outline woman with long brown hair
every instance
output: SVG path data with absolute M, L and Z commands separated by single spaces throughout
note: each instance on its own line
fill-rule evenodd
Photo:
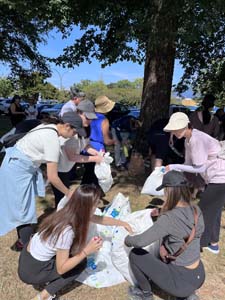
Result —
M 132 300 L 138 299 L 153 300 L 153 296 L 151 286 L 151 281 L 167 293 L 176 297 L 177 300 L 196 300 L 199 298 L 193 293 L 203 284 L 205 277 L 204 267 L 200 259 L 200 238 L 204 230 L 204 223 L 202 214 L 199 208 L 191 205 L 191 193 L 186 179 L 182 172 L 174 171 L 170 171 L 164 175 L 162 184 L 157 190 L 164 188 L 165 202 L 159 217 L 153 226 L 140 235 L 126 237 L 125 244 L 130 247 L 134 247 L 130 253 L 129 257 L 131 269 L 137 282 L 137 287 L 131 287 L 129 292 Z M 156 242 L 149 252 L 141 248 L 153 243 Z
M 45 289 L 32 300 L 48 300 L 53 299 L 58 291 L 76 279 L 86 266 L 86 257 L 91 254 L 99 250 L 102 246 L 102 240 L 98 237 L 94 237 L 87 244 L 87 235 L 90 222 L 112 226 L 123 226 L 130 232 L 132 232 L 131 228 L 128 223 L 108 217 L 101 217 L 93 214 L 99 202 L 100 196 L 99 189 L 93 185 L 80 185 L 74 192 L 67 204 L 60 210 L 45 218 L 40 225 L 39 230 L 32 238 L 27 246 L 22 250 L 19 262 L 19 276 L 22 281 L 28 284 L 46 284 Z

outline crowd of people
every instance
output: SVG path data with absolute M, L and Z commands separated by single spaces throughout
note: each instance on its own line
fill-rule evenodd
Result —
M 7 148 L 0 170 L 0 196 L 2 200 L 1 210 L 0 237 L 16 228 L 18 238 L 13 249 L 20 252 L 18 273 L 21 280 L 28 284 L 44 284 L 45 288 L 32 300 L 45 300 L 56 299 L 58 292 L 74 280 L 86 268 L 87 256 L 101 249 L 103 242 L 102 238 L 96 237 L 87 242 L 89 222 L 110 226 L 122 226 L 128 231 L 124 244 L 132 249 L 129 256 L 130 266 L 137 283 L 129 288 L 129 298 L 135 300 L 153 300 L 152 282 L 178 300 L 197 300 L 196 290 L 201 287 L 205 279 L 205 273 L 200 251 L 208 250 L 215 254 L 219 254 L 219 243 L 221 216 L 225 201 L 225 159 L 220 155 L 221 147 L 219 140 L 223 139 L 223 115 L 220 111 L 214 117 L 210 110 L 214 105 L 215 97 L 209 94 L 205 96 L 199 109 L 189 116 L 181 112 L 176 112 L 166 119 L 155 121 L 146 137 L 149 143 L 149 156 L 151 156 L 151 169 L 165 165 L 165 174 L 158 190 L 164 188 L 164 203 L 162 209 L 153 212 L 157 219 L 151 227 L 140 235 L 133 235 L 131 226 L 124 221 L 95 215 L 95 211 L 101 198 L 104 194 L 99 185 L 95 172 L 95 165 L 103 161 L 107 146 L 114 146 L 115 167 L 120 172 L 128 168 L 129 159 L 136 132 L 140 125 L 140 121 L 132 116 L 125 116 L 114 121 L 110 125 L 107 115 L 116 104 L 106 96 L 98 96 L 94 103 L 86 98 L 84 93 L 71 89 L 71 99 L 62 107 L 59 117 L 49 117 L 37 121 L 36 98 L 31 96 L 29 109 L 24 111 L 20 105 L 20 96 L 15 96 L 10 107 L 10 118 L 16 133 L 25 133 L 15 144 Z M 43 163 L 46 167 L 47 181 L 51 184 L 55 199 L 55 210 L 39 224 L 37 232 L 34 226 L 37 222 L 35 202 L 36 195 L 44 197 L 46 185 L 40 167 Z M 75 190 L 71 189 L 70 175 L 77 163 L 84 164 L 84 174 L 80 184 Z M 192 204 L 194 188 L 201 192 L 199 204 Z M 65 195 L 69 201 L 61 210 L 56 210 L 59 202 Z M 150 251 L 145 251 L 143 247 L 153 244 Z M 171 159 L 170 151 L 177 155 Z M 201 184 L 196 184 L 199 177 Z

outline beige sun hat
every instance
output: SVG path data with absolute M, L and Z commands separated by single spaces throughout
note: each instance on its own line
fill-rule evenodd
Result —
M 106 113 L 110 112 L 113 108 L 115 104 L 115 102 L 111 100 L 106 96 L 102 95 L 104 96 L 100 96 L 96 98 L 95 103 L 95 111 L 99 113 Z
M 177 113 L 172 114 L 167 125 L 165 126 L 163 130 L 167 132 L 171 132 L 170 131 L 183 129 L 189 125 L 190 121 L 188 117 L 185 113 L 179 112 L 175 112 Z

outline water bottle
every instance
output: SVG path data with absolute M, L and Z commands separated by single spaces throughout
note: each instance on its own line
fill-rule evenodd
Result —
M 87 258 L 87 269 L 88 273 L 91 273 L 97 269 L 97 266 L 95 262 L 95 257 L 92 253 L 92 255 L 89 255 Z

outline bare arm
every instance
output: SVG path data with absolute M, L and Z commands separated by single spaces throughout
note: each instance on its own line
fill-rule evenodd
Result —
M 85 148 L 85 150 L 86 150 L 88 154 L 93 155 L 98 155 L 99 153 L 97 150 L 93 148 L 89 145 L 88 144 Z
M 102 131 L 104 140 L 104 144 L 107 145 L 113 145 L 115 144 L 115 140 L 113 140 L 110 136 L 109 126 L 109 122 L 108 119 L 104 119 L 102 123 Z
M 67 196 L 69 195 L 69 189 L 66 187 L 58 176 L 58 163 L 54 162 L 47 162 L 47 177 L 51 184 L 57 189 Z
M 100 155 L 99 157 L 97 150 L 97 151 L 92 153 L 96 153 L 92 156 L 87 156 L 74 153 L 74 149 L 72 148 L 65 148 L 65 151 L 67 156 L 70 161 L 72 161 L 80 163 L 87 163 L 92 162 L 101 163 L 103 159 Z
M 18 112 L 16 111 L 16 107 L 15 103 L 12 103 L 10 107 L 10 109 L 11 113 L 17 115 L 21 115 L 21 114 L 25 115 L 25 113 L 23 112 Z
M 100 239 L 97 240 L 93 238 L 83 249 L 81 252 L 72 257 L 69 257 L 70 251 L 68 250 L 64 250 L 58 249 L 56 253 L 56 265 L 57 271 L 59 274 L 63 274 L 69 271 L 79 264 L 82 260 L 92 253 L 93 253 L 99 250 L 102 246 L 102 240 Z
M 128 232 L 132 233 L 132 229 L 128 223 L 120 220 L 109 217 L 93 215 L 91 219 L 92 222 L 95 223 L 103 225 L 114 226 L 123 226 Z

